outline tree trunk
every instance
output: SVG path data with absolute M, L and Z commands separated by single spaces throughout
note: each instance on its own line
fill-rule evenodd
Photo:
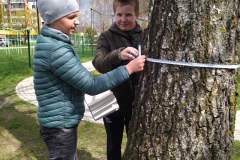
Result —
M 232 146 L 234 139 L 237 88 L 237 69 L 203 68 L 146 62 L 145 70 L 141 73 L 140 83 L 137 89 L 127 145 L 123 158 L 125 160 L 175 160 L 180 159 L 208 160 L 213 159 L 225 160 L 230 159 Z M 145 33 L 143 45 L 144 46 L 146 55 L 150 58 L 178 61 L 213 64 L 224 64 L 229 65 L 238 63 L 237 43 L 237 33 L 239 5 L 239 0 L 170 0 L 154 0 L 150 13 L 149 20 L 149 26 Z

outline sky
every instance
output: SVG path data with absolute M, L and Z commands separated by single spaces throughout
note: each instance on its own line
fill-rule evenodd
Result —
M 83 6 L 80 8 L 85 8 L 88 2 L 88 0 L 82 0 L 82 2 Z

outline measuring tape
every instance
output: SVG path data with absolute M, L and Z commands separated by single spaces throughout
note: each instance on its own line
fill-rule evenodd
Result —
M 229 69 L 236 69 L 240 67 L 240 65 L 239 64 L 235 65 L 231 65 L 215 64 L 211 64 L 199 63 L 185 62 L 175 61 L 167 60 L 155 59 L 151 58 L 147 58 L 147 61 L 157 63 L 167 64 L 178 65 L 184 66 L 195 67 L 213 68 Z

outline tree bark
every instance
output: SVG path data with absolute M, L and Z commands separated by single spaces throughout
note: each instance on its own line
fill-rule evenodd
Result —
M 141 75 L 139 85 L 136 92 L 132 119 L 130 123 L 130 129 L 126 149 L 122 160 L 164 160 L 173 159 L 180 160 L 217 159 L 222 160 L 230 159 L 232 146 L 234 140 L 237 88 L 237 69 L 231 69 L 207 68 L 192 67 L 146 62 L 145 68 Z M 154 0 L 150 12 L 148 29 L 145 32 L 143 43 L 145 54 L 150 58 L 189 62 L 212 64 L 224 64 L 229 65 L 238 63 L 238 57 L 240 51 L 236 49 L 238 44 L 237 35 L 239 7 L 240 0 Z

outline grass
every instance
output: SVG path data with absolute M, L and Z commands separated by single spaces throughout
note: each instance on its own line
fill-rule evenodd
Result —
M 29 160 L 40 159 L 38 160 L 47 159 L 48 154 L 46 147 L 41 138 L 39 134 L 39 126 L 37 121 L 36 116 L 37 107 L 31 104 L 24 101 L 17 96 L 15 92 L 15 88 L 19 82 L 28 77 L 32 76 L 33 73 L 32 68 L 29 68 L 28 58 L 27 53 L 28 53 L 27 49 L 23 49 L 23 54 L 19 54 L 13 50 L 9 55 L 4 50 L 0 50 L 0 102 L 0 143 L 1 141 L 0 150 L 0 160 L 15 160 L 24 159 Z M 92 123 L 83 121 L 82 122 L 79 127 L 78 153 L 78 157 L 84 157 L 80 159 L 87 160 L 91 160 L 106 159 L 105 155 L 106 137 L 104 126 L 101 124 Z M 80 54 L 81 62 L 89 61 L 93 59 L 93 56 L 90 50 L 86 50 L 83 58 L 81 52 L 77 49 Z M 94 72 L 93 75 L 98 75 L 98 72 Z M 31 63 L 32 59 L 33 55 L 31 55 Z
M 24 101 L 17 96 L 15 92 L 15 88 L 19 82 L 26 78 L 30 77 L 33 73 L 32 68 L 29 68 L 28 58 L 26 49 L 23 49 L 22 54 L 19 54 L 13 50 L 8 55 L 4 50 L 0 50 L 0 114 L 0 143 L 1 141 L 0 150 L 0 160 L 40 160 L 47 159 L 48 154 L 46 147 L 41 138 L 39 132 L 39 127 L 36 116 L 37 107 L 29 103 Z M 106 160 L 106 135 L 104 125 L 100 124 L 83 121 L 79 124 L 78 133 L 78 156 L 82 160 Z M 234 141 L 234 144 L 232 152 L 232 160 L 240 160 L 240 141 Z M 78 50 L 82 62 L 91 61 L 93 57 L 91 50 L 85 49 L 84 58 L 83 56 L 81 47 Z M 96 76 L 100 74 L 97 71 L 91 73 Z M 123 149 L 126 142 L 126 134 L 124 138 Z M 33 56 L 31 54 L 31 62 Z

